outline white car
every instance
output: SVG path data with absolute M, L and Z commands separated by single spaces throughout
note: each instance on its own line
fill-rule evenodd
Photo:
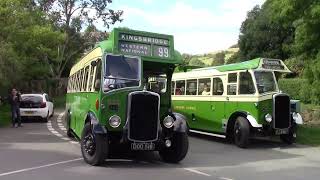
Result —
M 24 118 L 29 117 L 40 118 L 45 121 L 48 121 L 49 117 L 53 116 L 54 112 L 54 107 L 53 102 L 52 102 L 47 94 L 22 94 L 21 96 L 20 111 L 21 117 Z

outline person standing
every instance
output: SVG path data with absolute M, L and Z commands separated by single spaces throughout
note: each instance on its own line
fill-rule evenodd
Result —
M 22 127 L 21 122 L 20 109 L 21 95 L 14 87 L 11 91 L 11 92 L 8 99 L 11 106 L 12 120 L 12 127 L 18 127 Z M 18 123 L 17 126 L 16 125 L 16 123 Z

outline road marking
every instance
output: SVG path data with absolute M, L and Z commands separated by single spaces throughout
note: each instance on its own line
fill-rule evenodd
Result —
M 190 132 L 204 135 L 213 136 L 213 137 L 226 138 L 226 136 L 224 135 L 217 134 L 200 131 L 194 130 L 189 130 Z
M 219 177 L 219 179 L 224 180 L 232 180 L 234 179 L 223 177 Z
M 190 168 L 184 168 L 184 170 L 188 170 L 187 171 L 201 175 L 207 176 L 210 177 L 211 175 L 197 170 Z
M 45 165 L 39 166 L 28 168 L 18 170 L 14 171 L 6 172 L 7 173 L 2 173 L 1 172 L 0 177 L 10 175 L 24 172 L 29 171 L 30 171 L 43 168 L 48 167 L 54 166 L 62 164 L 64 164 L 77 161 L 84 159 L 82 158 L 79 158 L 75 159 L 69 160 L 53 163 Z

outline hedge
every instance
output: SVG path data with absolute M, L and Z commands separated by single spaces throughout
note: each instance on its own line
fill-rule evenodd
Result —
M 304 103 L 311 103 L 318 104 L 317 99 L 319 98 L 318 95 L 316 88 L 314 88 L 314 85 L 309 84 L 307 80 L 305 79 L 301 79 L 297 78 L 287 79 L 283 78 L 278 80 L 278 82 L 280 90 L 284 92 L 285 93 L 289 94 L 292 99 L 297 99 Z

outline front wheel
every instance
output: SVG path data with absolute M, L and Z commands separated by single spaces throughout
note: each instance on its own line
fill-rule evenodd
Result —
M 96 166 L 101 164 L 106 159 L 108 152 L 108 141 L 107 136 L 105 136 L 98 134 L 94 134 L 91 129 L 91 126 L 88 122 L 84 127 L 81 138 L 81 149 L 82 155 L 85 161 L 86 162 L 91 165 Z
M 160 150 L 159 153 L 159 154 L 164 161 L 170 163 L 177 163 L 184 159 L 188 151 L 189 145 L 188 136 L 186 132 L 184 133 L 180 133 L 176 132 L 171 139 L 171 146 L 168 148 L 166 147 Z
M 249 143 L 250 127 L 247 119 L 243 117 L 238 117 L 236 120 L 234 127 L 234 141 L 237 146 L 241 148 L 245 148 L 247 147 Z

